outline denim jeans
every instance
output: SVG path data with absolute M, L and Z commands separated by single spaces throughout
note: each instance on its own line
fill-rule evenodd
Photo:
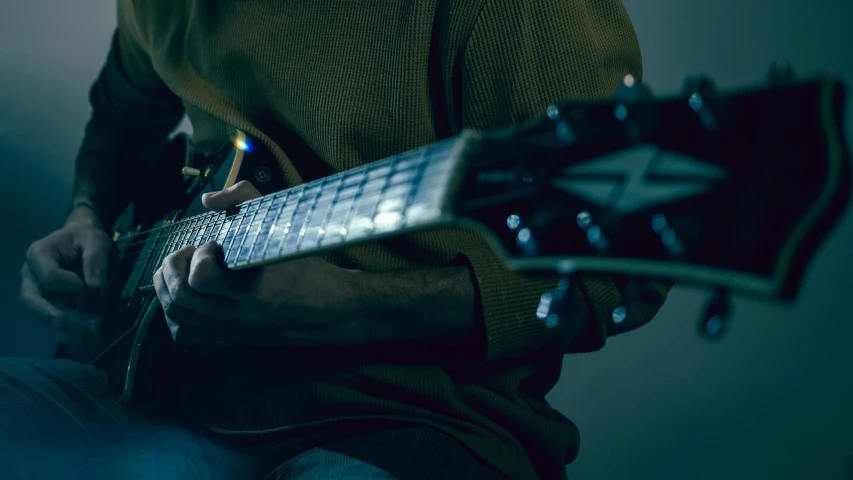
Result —
M 72 479 L 157 479 L 284 479 L 303 480 L 350 479 L 495 479 L 503 477 L 469 453 L 452 438 L 434 429 L 417 426 L 340 429 L 335 432 L 284 437 L 269 435 L 252 437 L 219 435 L 141 410 L 120 405 L 109 396 L 106 373 L 96 367 L 67 360 L 49 360 L 0 358 L 0 478 L 5 480 Z

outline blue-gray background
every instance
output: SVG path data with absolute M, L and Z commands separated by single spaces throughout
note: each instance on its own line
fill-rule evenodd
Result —
M 583 441 L 579 459 L 568 468 L 572 478 L 633 479 L 844 479 L 846 458 L 853 453 L 853 293 L 850 271 L 853 267 L 853 215 L 847 214 L 810 267 L 798 304 L 788 308 L 737 298 L 733 328 L 724 343 L 710 344 L 697 339 L 694 328 L 704 292 L 679 287 L 650 326 L 610 341 L 602 352 L 566 357 L 563 379 L 548 398 L 580 427 Z M 58 335 L 23 316 L 17 306 L 18 272 L 27 243 L 51 230 L 60 222 L 70 189 L 73 159 L 88 114 L 87 91 L 104 59 L 114 24 L 114 3 L 108 0 L 0 0 L 0 157 L 4 172 L 0 178 L 0 244 L 5 252 L 0 257 L 0 355 L 48 356 Z M 641 40 L 647 81 L 658 94 L 677 93 L 686 74 L 710 73 L 723 89 L 762 81 L 773 59 L 789 59 L 801 75 L 832 71 L 853 84 L 850 24 L 853 19 L 853 0 L 625 0 Z

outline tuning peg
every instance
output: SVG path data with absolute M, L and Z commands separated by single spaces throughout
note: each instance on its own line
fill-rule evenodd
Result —
M 696 114 L 701 124 L 710 132 L 714 132 L 719 128 L 719 123 L 715 109 L 716 96 L 715 87 L 712 80 L 706 76 L 694 76 L 688 78 L 685 82 L 684 93 L 687 97 L 689 106 Z
M 783 86 L 792 82 L 793 81 L 794 73 L 792 68 L 789 63 L 782 61 L 777 61 L 771 65 L 768 77 L 769 83 L 773 86 Z
M 669 224 L 665 215 L 658 213 L 651 217 L 651 227 L 656 234 L 660 237 L 661 243 L 671 256 L 678 257 L 684 254 L 685 246 L 678 234 Z
M 181 171 L 183 176 L 190 177 L 197 177 L 201 175 L 201 171 L 199 169 L 191 167 L 183 167 Z
M 617 87 L 615 94 L 615 99 L 620 102 L 629 104 L 648 99 L 653 97 L 651 90 L 639 80 L 632 75 L 628 74 L 623 79 Z
M 591 225 L 586 229 L 588 243 L 602 253 L 606 251 L 610 244 L 610 241 L 607 235 L 599 225 Z
M 559 325 L 566 315 L 570 314 L 572 310 L 577 311 L 577 309 L 572 309 L 568 302 L 568 293 L 571 282 L 570 276 L 564 276 L 560 280 L 556 289 L 552 291 L 544 293 L 540 298 L 540 302 L 536 312 L 537 318 L 542 321 L 549 328 L 553 328 Z
M 636 309 L 642 300 L 643 293 L 645 292 L 647 280 L 643 278 L 633 276 L 628 278 L 624 288 L 622 290 L 622 304 L 614 309 L 612 313 L 612 323 L 609 327 L 611 334 L 616 334 L 633 329 L 636 326 L 634 321 Z
M 727 329 L 731 310 L 731 306 L 729 301 L 727 292 L 722 289 L 715 289 L 710 294 L 699 322 L 699 330 L 700 336 L 710 339 L 720 339 Z
M 522 224 L 520 216 L 516 214 L 512 214 L 507 217 L 506 223 L 508 228 L 513 232 L 517 232 Z
M 516 235 L 516 243 L 517 245 L 525 255 L 531 256 L 536 254 L 538 246 L 536 239 L 529 228 L 521 228 Z
M 574 130 L 557 105 L 550 105 L 546 110 L 546 116 L 553 121 L 554 127 L 554 132 L 557 139 L 561 142 L 567 145 L 574 143 L 577 139 L 576 135 Z

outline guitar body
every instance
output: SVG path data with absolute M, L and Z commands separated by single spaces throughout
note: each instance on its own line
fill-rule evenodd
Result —
M 170 337 L 157 296 L 152 289 L 132 288 L 138 282 L 132 278 L 143 246 L 158 240 L 150 233 L 178 221 L 207 212 L 200 199 L 204 193 L 221 190 L 243 180 L 250 181 L 263 195 L 281 190 L 286 186 L 279 168 L 260 144 L 249 152 L 228 144 L 206 158 L 193 152 L 187 138 L 180 134 L 170 142 L 161 155 L 155 171 L 175 172 L 151 190 L 151 199 L 144 203 L 135 203 L 124 216 L 132 218 L 132 222 L 119 222 L 114 241 L 115 247 L 108 286 L 101 298 L 93 299 L 94 310 L 104 321 L 100 334 L 68 334 L 66 356 L 81 361 L 95 364 L 109 373 L 113 395 L 122 403 L 127 402 L 134 391 L 146 390 L 152 393 L 159 383 L 150 376 L 159 362 L 167 362 L 176 347 Z M 181 173 L 187 163 L 198 165 L 199 175 L 189 178 Z M 156 269 L 158 265 L 150 265 L 148 269 Z

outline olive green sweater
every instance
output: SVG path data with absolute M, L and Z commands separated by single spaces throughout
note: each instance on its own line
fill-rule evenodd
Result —
M 459 133 L 463 128 L 488 129 L 512 125 L 541 114 L 554 100 L 608 98 L 625 74 L 641 75 L 641 60 L 635 32 L 619 0 L 118 0 L 118 27 L 111 54 L 92 92 L 93 115 L 81 150 L 81 160 L 97 152 L 123 157 L 153 155 L 186 113 L 192 124 L 195 147 L 207 152 L 225 142 L 230 127 L 240 128 L 262 140 L 276 156 L 290 186 L 324 174 L 349 169 Z M 350 248 L 329 258 L 347 267 L 378 271 L 440 265 L 464 258 L 476 280 L 482 347 L 463 352 L 447 350 L 445 360 L 426 362 L 438 347 L 389 345 L 385 348 L 338 350 L 231 349 L 201 354 L 174 368 L 185 378 L 175 396 L 190 418 L 219 432 L 303 431 L 349 419 L 383 419 L 432 425 L 455 437 L 480 458 L 513 478 L 560 478 L 578 450 L 577 428 L 543 400 L 559 378 L 563 353 L 597 350 L 613 331 L 612 310 L 622 303 L 617 280 L 589 277 L 571 290 L 579 309 L 577 318 L 549 330 L 534 316 L 541 293 L 554 288 L 554 280 L 536 280 L 508 271 L 477 232 L 447 228 L 394 241 Z M 665 298 L 666 287 L 656 284 L 635 325 L 649 321 Z

